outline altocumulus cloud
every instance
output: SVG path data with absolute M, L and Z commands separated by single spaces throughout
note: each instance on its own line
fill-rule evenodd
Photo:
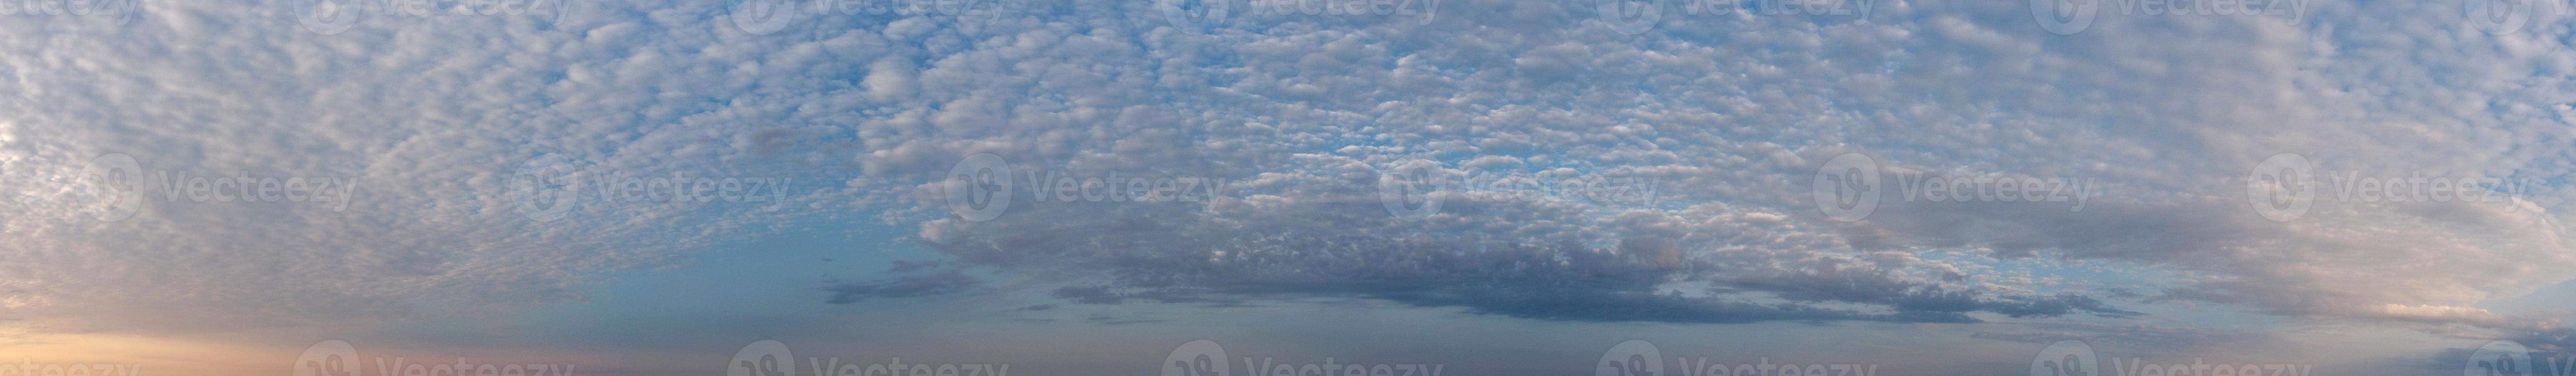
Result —
M 1709 322 L 1804 320 L 1971 322 L 2007 317 L 2138 316 L 2121 305 L 2200 300 L 2300 318 L 2482 327 L 2529 332 L 2556 330 L 2550 321 L 2465 307 L 2560 281 L 2575 263 L 2558 218 L 2565 191 L 2542 185 L 2507 203 L 2344 203 L 2292 222 L 2267 221 L 2244 206 L 2245 170 L 2275 153 L 2299 153 L 2341 169 L 2452 171 L 2552 179 L 2568 172 L 2561 121 L 2570 53 L 2545 38 L 2551 29 L 2489 36 L 2429 14 L 2457 14 L 2454 4 L 2318 4 L 2302 22 L 2240 17 L 2109 17 L 2072 36 L 2041 31 L 2022 2 L 1881 2 L 1869 17 L 1677 17 L 1633 35 L 1603 24 L 1589 1 L 1451 1 L 1429 20 L 1330 16 L 1242 17 L 1196 34 L 1175 28 L 1151 2 L 1019 2 L 992 19 L 943 15 L 817 17 L 759 36 L 734 26 L 720 3 L 581 2 L 564 17 L 374 18 L 335 35 L 304 32 L 281 7 L 160 3 L 129 25 L 71 19 L 1 23 L 0 54 L 17 100 L 0 103 L 0 222 L 0 304 L 56 327 L 180 328 L 429 314 L 575 300 L 599 272 L 654 266 L 723 238 L 861 218 L 918 227 L 921 240 L 967 267 L 1087 279 L 1055 294 L 1076 303 L 1231 301 L 1320 295 L 1358 297 L 1547 320 Z M 1809 186 L 1819 163 L 1846 153 L 1873 155 L 1889 173 L 2009 174 L 2097 179 L 2102 193 L 2082 212 L 2049 205 L 1891 201 L 1860 222 L 1818 214 Z M 995 153 L 1022 170 L 1228 178 L 1219 195 L 1198 203 L 1062 203 L 1018 207 L 988 222 L 948 216 L 944 174 L 960 159 Z M 150 201 L 133 218 L 100 222 L 75 179 L 91 160 L 107 153 L 131 154 L 148 170 L 358 178 L 349 208 Z M 513 169 L 550 153 L 598 170 L 701 176 L 794 177 L 790 193 L 768 204 L 581 204 L 555 221 L 529 221 L 509 194 Z M 1421 222 L 1390 217 L 1376 198 L 1381 170 L 1426 165 L 1442 174 L 1573 174 L 1654 178 L 1659 198 L 1650 204 L 1454 200 Z M 831 287 L 836 303 L 975 290 L 967 275 L 930 271 L 904 279 Z M 2130 290 L 2018 271 L 2025 264 L 2100 265 L 2176 276 Z

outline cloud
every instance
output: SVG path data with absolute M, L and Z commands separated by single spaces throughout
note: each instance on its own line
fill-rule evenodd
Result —
M 930 273 L 891 278 L 878 282 L 841 284 L 826 288 L 833 293 L 827 302 L 834 304 L 851 304 L 874 298 L 904 298 L 965 293 L 979 286 L 983 283 L 957 270 L 944 270 Z
M 2419 14 L 2457 15 L 2456 4 L 2322 4 L 2308 18 L 2106 15 L 2086 33 L 2042 32 L 2022 2 L 1896 3 L 1859 17 L 1678 16 L 1636 36 L 1607 29 L 1586 1 L 1454 1 L 1426 20 L 1287 14 L 1239 17 L 1202 36 L 1175 29 L 1150 2 L 1013 2 L 998 15 L 820 15 L 767 35 L 741 32 L 717 3 L 652 1 L 582 4 L 565 18 L 371 16 L 339 35 L 305 32 L 281 7 L 160 3 L 128 26 L 77 17 L 0 24 L 0 64 L 19 100 L 0 103 L 0 175 L 0 307 L 59 326 L 172 331 L 429 316 L 578 302 L 605 272 L 660 266 L 723 241 L 861 222 L 905 226 L 959 264 L 1070 280 L 1074 302 L 1342 296 L 1547 320 L 1714 322 L 1805 320 L 1972 322 L 1998 317 L 2137 316 L 2135 304 L 2212 301 L 2290 317 L 2509 326 L 2534 320 L 2444 311 L 2562 281 L 2576 263 L 2558 219 L 2569 191 L 2538 183 L 2504 203 L 2322 202 L 2307 219 L 2274 223 L 2251 213 L 2242 194 L 2248 169 L 2274 153 L 2302 153 L 2326 170 L 2495 176 L 2547 182 L 2565 175 L 2566 50 L 2547 37 L 2563 25 L 2492 37 Z M 1870 154 L 1890 172 L 2094 179 L 2102 190 L 2080 211 L 2049 203 L 1891 201 L 1859 223 L 1820 217 L 1812 197 L 1816 167 L 1842 153 Z M 979 152 L 1003 156 L 1020 173 L 1224 179 L 1202 202 L 1017 202 L 997 220 L 977 223 L 947 214 L 947 170 Z M 92 160 L 114 152 L 134 156 L 148 172 L 355 179 L 347 206 L 169 200 L 181 187 L 136 174 L 143 209 L 122 221 L 98 221 L 100 191 L 78 182 Z M 1650 178 L 1654 202 L 1475 201 L 1476 192 L 1438 192 L 1445 206 L 1420 222 L 1398 220 L 1380 203 L 1379 174 L 1417 165 L 1448 176 Z M 525 213 L 517 171 L 550 153 L 599 176 L 778 178 L 784 190 L 766 202 L 636 200 L 598 189 L 551 221 Z M 944 273 L 833 287 L 838 301 L 956 292 L 971 284 Z M 2093 268 L 2164 276 L 2135 286 L 2109 286 L 2046 268 Z

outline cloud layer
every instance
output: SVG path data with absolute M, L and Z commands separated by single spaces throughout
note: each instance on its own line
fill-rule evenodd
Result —
M 577 3 L 565 17 L 364 15 L 345 32 L 325 35 L 301 27 L 290 7 L 158 2 L 127 26 L 95 17 L 32 17 L 2 22 L 0 102 L 0 237 L 0 305 L 58 330 L 177 329 L 446 314 L 574 301 L 605 272 L 658 265 L 725 239 L 859 222 L 907 226 L 956 265 L 1065 280 L 1057 296 L 1080 303 L 1358 297 L 1546 320 L 1709 322 L 1816 320 L 1959 322 L 2067 316 L 2136 317 L 2150 304 L 2216 303 L 2293 318 L 2540 332 L 2559 328 L 2550 318 L 2469 307 L 2562 281 L 2576 263 L 2562 232 L 2568 55 L 2553 15 L 2519 32 L 2492 36 L 2460 22 L 2457 4 L 2312 4 L 2301 17 L 2104 14 L 2083 33 L 2047 33 L 2022 2 L 1874 2 L 1868 16 L 1670 13 L 1637 35 L 1619 32 L 1589 2 L 1451 1 L 1424 16 L 1242 13 L 1210 27 L 1178 27 L 1152 2 L 982 2 L 975 12 L 805 14 L 770 34 L 747 33 L 722 5 L 687 2 Z M 2323 171 L 2501 177 L 2525 182 L 2507 202 L 2320 202 L 2302 219 L 2272 222 L 2251 209 L 2248 171 L 2279 153 L 2302 154 Z M 1845 153 L 1868 155 L 1888 177 L 2036 177 L 2094 182 L 2086 203 L 1889 200 L 1859 221 L 1837 221 L 1816 208 L 1817 168 Z M 1037 202 L 1027 181 L 1001 216 L 981 222 L 950 214 L 951 167 L 982 152 L 1008 160 L 1010 175 L 1222 179 L 1202 200 L 1175 202 Z M 1651 202 L 1477 200 L 1478 192 L 1437 191 L 1441 209 L 1416 222 L 1388 213 L 1382 180 L 1401 170 L 1437 176 L 1650 180 Z M 195 202 L 161 175 L 354 178 L 346 208 L 305 202 Z M 777 181 L 769 199 L 672 200 L 623 190 L 624 179 Z M 972 277 L 951 270 L 829 288 L 834 303 L 974 290 Z M 114 222 L 83 172 L 109 153 L 135 157 L 140 211 Z M 2094 279 L 2111 274 L 2155 276 L 2135 284 Z

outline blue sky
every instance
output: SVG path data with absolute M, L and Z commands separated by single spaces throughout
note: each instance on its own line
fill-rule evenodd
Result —
M 828 364 L 1010 365 L 1021 374 L 1268 376 L 1255 362 L 1438 365 L 1449 374 L 1647 376 L 1598 364 L 1632 355 L 1689 375 L 1709 364 L 1873 365 L 1890 375 L 2039 374 L 2071 350 L 2100 373 L 2129 376 L 2138 364 L 2292 365 L 2320 375 L 2406 375 L 2474 369 L 2508 353 L 2528 363 L 2567 359 L 2576 292 L 2568 230 L 2570 23 L 2576 4 L 2547 1 L 1749 1 L 1285 0 L 892 2 L 859 0 L 398 2 L 313 0 L 203 2 L 129 1 L 0 3 L 0 205 L 0 358 L 34 366 L 131 365 L 151 374 L 396 376 L 395 359 L 483 365 L 563 365 L 575 374 L 793 376 L 747 365 L 783 355 L 799 374 L 831 374 Z M 1161 362 L 1195 355 L 1230 361 L 1222 375 Z

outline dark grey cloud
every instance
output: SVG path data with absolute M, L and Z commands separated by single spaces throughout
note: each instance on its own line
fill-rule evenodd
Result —
M 833 294 L 826 301 L 832 304 L 847 304 L 875 298 L 901 298 L 943 295 L 969 292 L 983 285 L 982 281 L 952 269 L 919 274 L 896 277 L 878 281 L 840 284 L 826 288 Z
M 1544 320 L 1715 323 L 1810 320 L 1856 320 L 1900 322 L 1980 322 L 1971 312 L 2017 317 L 2049 317 L 2080 313 L 2117 317 L 2137 315 L 2088 296 L 1997 291 L 1904 276 L 1863 264 L 1812 263 L 1822 268 L 1778 267 L 1776 257 L 1733 258 L 1703 257 L 1684 249 L 1709 246 L 1697 240 L 1665 237 L 1685 230 L 1635 224 L 1642 235 L 1596 246 L 1573 237 L 1547 242 L 1505 241 L 1471 234 L 1443 234 L 1395 221 L 1375 206 L 1328 202 L 1300 208 L 1275 208 L 1243 218 L 1210 218 L 1211 213 L 1174 206 L 1153 211 L 1152 221 L 1027 222 L 1057 218 L 1042 213 L 975 224 L 1011 228 L 930 246 L 972 264 L 1045 273 L 1109 277 L 1111 283 L 1058 287 L 1050 295 L 1079 304 L 1120 304 L 1139 300 L 1163 303 L 1268 300 L 1326 297 L 1379 299 L 1412 306 L 1462 308 L 1471 312 Z M 1475 208 L 1504 219 L 1517 215 L 1512 207 Z M 1102 206 L 1116 215 L 1147 215 L 1114 210 L 1156 210 Z M 1814 254 L 1797 252 L 1784 255 L 1805 260 Z M 1237 224 L 1212 227 L 1211 221 Z

